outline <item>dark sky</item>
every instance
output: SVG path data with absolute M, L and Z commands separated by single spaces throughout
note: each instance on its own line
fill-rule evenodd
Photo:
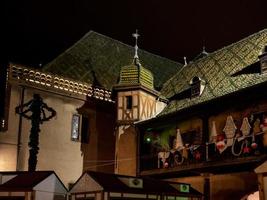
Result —
M 5 52 L 2 63 L 10 61 L 23 64 L 28 64 L 33 67 L 38 65 L 40 62 L 44 64 L 50 61 L 74 43 L 90 30 L 93 30 L 121 41 L 128 44 L 133 44 L 133 40 L 131 34 L 137 28 L 141 35 L 139 47 L 148 51 L 177 61 L 183 62 L 183 56 L 187 56 L 189 60 L 201 51 L 204 43 L 208 52 L 213 51 L 267 27 L 267 0 L 188 0 L 184 1 L 180 0 L 83 0 L 55 0 L 51 1 L 47 0 L 36 0 L 30 1 L 16 0 L 6 0 L 5 5 L 5 18 L 6 24 L 4 41 L 5 47 Z
M 0 46 L 1 51 L 0 62 L 0 115 L 3 115 L 3 106 L 5 72 L 4 67 L 8 62 L 12 62 L 29 65 L 31 67 L 36 67 L 40 63 L 45 64 L 50 61 L 73 44 L 85 34 L 89 31 L 93 30 L 121 41 L 125 43 L 133 45 L 134 43 L 131 33 L 137 28 L 142 37 L 140 38 L 139 47 L 153 53 L 172 59 L 176 61 L 183 62 L 183 56 L 187 56 L 189 61 L 202 50 L 203 43 L 205 44 L 207 51 L 211 52 L 224 46 L 232 43 L 262 29 L 267 28 L 267 0 L 261 0 L 146 0 L 43 0 L 34 0 L 30 1 L 20 0 L 0 0 L 4 5 L 0 13 L 4 15 L 4 23 L 0 25 L 1 29 Z

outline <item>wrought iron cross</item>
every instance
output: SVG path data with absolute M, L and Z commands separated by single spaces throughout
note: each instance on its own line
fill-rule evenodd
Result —
M 133 33 L 132 35 L 135 39 L 135 53 L 134 58 L 138 58 L 138 47 L 137 42 L 138 44 L 138 38 L 140 35 L 139 36 L 138 31 L 136 28 L 136 33 Z
M 56 115 L 56 111 L 52 108 L 47 106 L 47 104 L 43 102 L 43 101 L 39 94 L 33 94 L 33 99 L 26 103 L 22 105 L 17 106 L 15 110 L 17 114 L 19 114 L 23 117 L 29 120 L 31 120 L 31 124 L 32 126 L 30 131 L 29 142 L 28 144 L 29 148 L 29 150 L 28 171 L 34 171 L 36 170 L 37 160 L 37 156 L 39 149 L 39 138 L 40 126 L 43 122 L 48 121 Z M 49 116 L 46 116 L 46 114 L 45 110 L 49 112 Z

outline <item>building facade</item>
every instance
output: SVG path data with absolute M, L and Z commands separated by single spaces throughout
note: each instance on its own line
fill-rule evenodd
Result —
M 1 143 L 0 148 L 5 151 L 0 160 L 2 170 L 25 170 L 27 166 L 27 158 L 30 121 L 21 118 L 15 114 L 15 107 L 29 101 L 34 93 L 40 94 L 44 101 L 57 112 L 57 116 L 41 125 L 40 142 L 40 151 L 38 155 L 38 169 L 53 169 L 62 179 L 65 184 L 72 183 L 85 169 L 109 172 L 114 171 L 118 174 L 151 176 L 155 178 L 186 182 L 205 194 L 205 199 L 241 199 L 245 194 L 258 190 L 258 181 L 254 169 L 266 159 L 267 96 L 265 88 L 267 83 L 266 68 L 266 56 L 267 30 L 263 30 L 226 47 L 212 53 L 203 52 L 193 61 L 183 65 L 138 49 L 137 42 L 134 49 L 120 42 L 94 32 L 90 32 L 40 71 L 10 64 L 7 89 L 11 95 L 7 95 L 6 113 L 8 113 L 8 120 L 2 121 Z

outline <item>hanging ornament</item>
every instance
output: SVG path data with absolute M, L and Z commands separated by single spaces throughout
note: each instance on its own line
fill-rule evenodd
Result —
M 242 137 L 239 138 L 238 141 L 242 140 L 247 137 L 250 133 L 251 127 L 249 121 L 247 117 L 244 117 L 243 120 L 242 124 L 240 129 L 242 133 Z
M 251 147 L 252 149 L 256 149 L 258 145 L 256 142 L 252 142 Z
M 226 149 L 226 145 L 224 141 L 222 141 L 224 140 L 220 141 L 216 143 L 216 147 L 219 151 L 221 153 Z
M 260 132 L 261 132 L 260 121 L 260 120 L 258 117 L 253 124 L 253 133 L 254 135 Z
M 237 128 L 236 127 L 233 119 L 231 115 L 229 115 L 226 120 L 226 122 L 225 126 L 223 130 L 225 133 L 227 140 L 227 146 L 232 146 L 235 133 Z
M 160 161 L 162 161 L 163 165 L 163 167 L 165 163 L 167 158 L 170 156 L 170 152 L 162 151 L 163 152 L 159 152 L 158 155 L 158 168 L 160 168 Z
M 216 143 L 217 139 L 217 135 L 218 137 L 216 127 L 216 122 L 214 121 L 212 121 L 212 124 L 210 138 L 210 143 Z
M 169 167 L 169 163 L 167 162 L 164 163 L 164 168 L 168 168 Z
M 180 129 L 177 128 L 176 131 L 176 142 L 175 149 L 180 150 L 184 148 L 184 146 L 180 132 Z

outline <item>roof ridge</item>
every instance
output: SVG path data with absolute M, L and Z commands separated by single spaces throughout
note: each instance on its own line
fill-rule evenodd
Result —
M 201 60 L 203 60 L 209 57 L 214 55 L 215 54 L 221 51 L 225 51 L 224 50 L 229 48 L 248 39 L 257 35 L 264 32 L 267 32 L 267 28 L 266 28 L 264 29 L 263 29 L 257 32 L 250 35 L 246 36 L 241 39 L 237 41 L 222 47 L 223 48 L 220 48 L 214 51 L 208 53 L 208 55 L 204 57 L 198 59 L 194 61 L 189 62 L 188 65 L 192 65 L 191 64 L 199 62 Z

